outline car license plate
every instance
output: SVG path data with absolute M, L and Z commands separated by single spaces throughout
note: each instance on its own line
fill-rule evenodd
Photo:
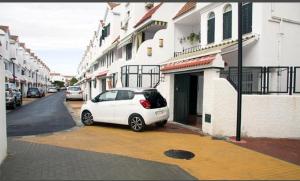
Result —
M 156 113 L 155 111 L 156 115 L 161 115 L 165 112 L 163 111 L 156 111 Z

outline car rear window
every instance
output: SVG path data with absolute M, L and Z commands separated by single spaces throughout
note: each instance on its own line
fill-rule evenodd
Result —
M 159 92 L 155 90 L 150 90 L 152 91 L 144 91 L 143 94 L 147 100 L 151 103 L 151 109 L 159 108 L 164 107 L 168 106 L 167 105 L 167 103 L 165 99 Z
M 37 92 L 39 90 L 36 88 L 29 88 L 28 91 Z
M 79 87 L 69 87 L 68 90 L 73 91 L 80 91 L 82 89 Z

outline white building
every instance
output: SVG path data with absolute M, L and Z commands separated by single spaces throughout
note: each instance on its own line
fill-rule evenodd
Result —
M 236 92 L 237 40 L 238 33 L 237 28 L 237 3 L 200 3 L 193 1 L 185 3 L 108 3 L 104 19 L 99 26 L 88 46 L 78 67 L 79 83 L 85 90 L 87 100 L 94 97 L 104 90 L 114 87 L 157 87 L 167 100 L 170 110 L 170 120 L 199 127 L 205 132 L 212 135 L 234 136 L 236 127 Z M 247 136 L 276 137 L 300 137 L 300 114 L 300 72 L 300 64 L 296 57 L 299 49 L 300 17 L 300 3 L 244 3 L 243 8 L 243 64 L 244 68 L 243 89 L 248 95 L 243 96 L 242 129 L 242 134 Z M 155 65 L 161 65 L 160 69 Z
M 74 76 L 67 75 L 63 75 L 59 73 L 52 72 L 51 74 L 50 72 L 50 82 L 52 82 L 52 83 L 56 81 L 64 82 L 65 87 L 66 86 L 69 86 L 70 82 L 70 81 Z
M 5 82 L 15 83 L 17 88 L 21 90 L 23 96 L 26 96 L 27 90 L 30 87 L 40 87 L 46 89 L 50 85 L 49 78 L 50 70 L 48 66 L 42 61 L 29 49 L 25 47 L 25 43 L 20 43 L 18 36 L 11 35 L 8 26 L 0 26 L 1 31 L 0 40 L 0 51 L 3 56 L 3 60 L 5 65 Z
M 0 146 L 1 144 L 0 151 L 0 165 L 6 156 L 7 152 L 7 141 L 6 126 L 6 122 L 5 99 L 5 89 L 4 85 L 5 79 L 3 75 L 5 75 L 4 58 L 2 52 L 0 52 L 0 92 L 1 97 L 0 98 Z M 5 35 L 5 30 L 4 32 L 1 28 L 0 30 L 0 36 Z

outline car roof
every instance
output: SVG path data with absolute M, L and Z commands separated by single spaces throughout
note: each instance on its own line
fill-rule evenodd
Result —
M 125 90 L 137 92 L 140 92 L 152 90 L 158 90 L 154 88 L 138 88 L 128 87 L 124 87 L 122 88 L 114 88 L 109 90 Z

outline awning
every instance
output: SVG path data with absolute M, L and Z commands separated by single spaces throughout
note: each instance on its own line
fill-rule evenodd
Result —
M 167 26 L 167 22 L 152 20 L 154 21 L 152 21 L 148 23 L 138 30 L 137 29 L 138 34 L 140 32 L 142 32 L 155 25 L 162 26 L 162 27 L 166 27 Z
M 106 77 L 108 72 L 109 71 L 102 71 L 104 72 L 100 72 L 95 76 L 98 78 L 102 77 Z
M 211 64 L 214 59 L 215 59 L 215 55 L 208 55 L 206 56 L 195 58 L 183 60 L 178 61 L 169 63 L 162 65 L 161 71 L 167 71 L 181 69 L 185 69 L 191 67 L 206 65 Z
M 105 54 L 116 47 L 117 46 L 119 42 L 117 41 L 115 41 L 115 42 L 111 44 L 108 48 L 103 51 L 103 56 Z
M 127 36 L 121 40 L 117 46 L 117 48 L 120 48 L 128 44 L 133 42 L 133 34 L 131 34 Z

